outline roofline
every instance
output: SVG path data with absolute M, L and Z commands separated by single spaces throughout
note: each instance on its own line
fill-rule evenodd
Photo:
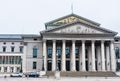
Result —
M 40 37 L 40 35 L 36 34 L 0 34 L 0 36 L 4 36 L 0 38 L 1 39 L 22 39 L 24 37 Z M 9 38 L 6 37 L 7 35 L 8 37 Z M 15 35 L 16 37 L 14 37 Z M 17 37 L 17 36 L 18 36 L 19 37 Z
M 80 16 L 73 13 L 68 15 L 67 15 L 53 20 L 46 23 L 45 22 L 45 26 L 52 22 L 57 21 L 66 17 L 72 16 L 70 15 L 76 16 L 83 19 L 84 20 L 88 21 L 98 26 L 101 24 L 98 23 L 93 21 L 86 18 Z

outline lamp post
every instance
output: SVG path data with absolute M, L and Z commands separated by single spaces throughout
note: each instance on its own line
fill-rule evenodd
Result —
M 44 55 L 43 57 L 42 60 L 43 58 L 42 70 L 42 71 L 46 70 L 44 68 Z

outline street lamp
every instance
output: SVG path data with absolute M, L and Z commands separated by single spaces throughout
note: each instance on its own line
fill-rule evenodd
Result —
M 46 70 L 44 68 L 44 55 L 43 57 L 42 60 L 43 58 L 42 70 L 42 71 Z

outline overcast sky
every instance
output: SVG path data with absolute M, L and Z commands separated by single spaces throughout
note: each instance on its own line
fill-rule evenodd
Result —
M 100 23 L 102 27 L 118 32 L 120 36 L 120 0 L 0 0 L 0 34 L 39 34 L 39 32 L 45 29 L 44 24 L 45 23 L 60 17 L 65 16 L 69 14 L 71 14 L 71 3 L 73 3 L 73 12 L 78 15 L 94 21 Z

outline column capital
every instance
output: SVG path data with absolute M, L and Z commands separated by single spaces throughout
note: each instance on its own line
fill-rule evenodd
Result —
M 106 40 L 101 40 L 101 43 L 104 43 L 105 41 Z
M 97 40 L 92 40 L 90 41 L 95 42 Z
M 114 40 L 110 40 L 112 44 L 113 42 L 114 44 Z
M 48 40 L 44 39 L 43 38 L 43 42 L 46 42 Z
M 86 40 L 80 40 L 84 43 L 85 43 Z
M 72 42 L 75 42 L 77 40 L 72 40 Z
M 66 40 L 62 40 L 62 42 L 66 42 Z
M 56 42 L 56 40 L 51 40 L 54 42 Z

